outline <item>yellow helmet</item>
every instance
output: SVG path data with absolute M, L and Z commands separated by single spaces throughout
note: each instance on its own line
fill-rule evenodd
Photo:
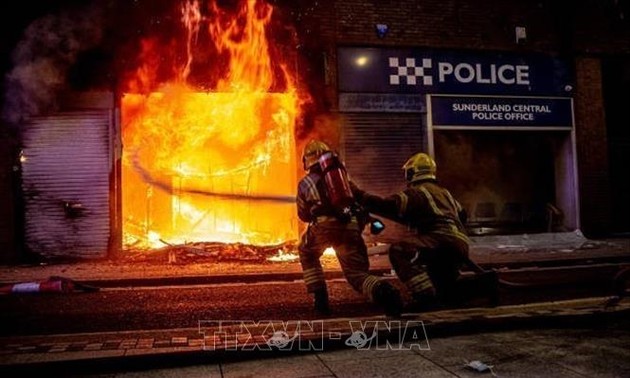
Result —
M 431 179 L 436 179 L 436 163 L 427 153 L 417 153 L 409 158 L 402 168 L 405 172 L 406 180 L 410 183 L 422 180 Z
M 318 160 L 321 155 L 330 150 L 329 146 L 325 143 L 321 141 L 317 140 L 312 140 L 308 142 L 304 148 L 302 159 L 304 170 L 308 170 L 313 166 L 318 163 Z

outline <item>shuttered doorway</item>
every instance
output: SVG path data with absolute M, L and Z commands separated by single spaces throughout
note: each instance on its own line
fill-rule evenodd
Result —
M 59 113 L 50 116 L 34 118 L 24 125 L 22 164 L 22 185 L 25 207 L 25 244 L 29 251 L 45 257 L 69 257 L 94 258 L 106 256 L 110 237 L 110 172 L 112 167 L 111 140 L 110 133 L 112 122 L 111 110 L 94 110 Z
M 426 150 L 426 129 L 425 114 L 417 113 L 343 113 L 342 138 L 344 160 L 350 177 L 361 188 L 371 193 L 383 196 L 393 194 L 405 188 L 406 183 L 401 167 L 410 156 L 417 152 Z M 402 232 L 406 230 L 390 222 L 386 222 L 387 229 L 380 239 L 399 238 Z

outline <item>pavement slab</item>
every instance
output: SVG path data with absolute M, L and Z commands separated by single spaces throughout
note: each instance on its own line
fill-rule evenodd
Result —
M 493 362 L 516 359 L 542 346 L 558 351 L 574 348 L 587 350 L 590 346 L 570 337 L 559 338 L 563 343 L 555 345 L 553 337 L 527 336 L 515 344 L 513 339 L 503 341 L 500 334 L 491 336 L 481 335 L 474 339 L 464 339 L 456 344 L 439 339 L 431 340 L 430 336 L 494 329 L 552 322 L 559 324 L 577 319 L 585 319 L 596 325 L 601 321 L 603 326 L 611 317 L 630 315 L 630 299 L 623 299 L 617 306 L 607 308 L 603 306 L 609 297 L 572 300 L 485 308 L 456 309 L 433 312 L 404 314 L 403 319 L 389 319 L 382 316 L 359 318 L 343 318 L 296 322 L 252 323 L 246 325 L 205 323 L 196 328 L 55 335 L 0 337 L 0 367 L 80 361 L 84 360 L 138 357 L 161 357 L 194 355 L 206 358 L 213 354 L 251 352 L 325 351 L 329 347 L 354 347 L 364 352 L 359 358 L 369 361 L 391 358 L 402 358 L 413 353 L 427 358 L 436 350 L 443 356 L 432 361 L 440 366 L 457 366 L 463 362 L 457 355 L 459 349 L 476 346 L 468 358 Z M 621 355 L 630 343 L 630 331 L 624 331 L 623 337 L 608 346 L 606 350 L 610 355 Z M 351 354 L 346 349 L 335 353 L 323 355 L 319 359 L 331 367 Z M 393 345 L 404 340 L 408 342 L 406 349 L 392 351 L 387 343 L 382 351 L 377 346 L 386 341 Z M 493 345 L 510 343 L 510 348 L 498 349 Z M 574 365 L 567 355 L 558 355 L 566 359 L 566 366 Z M 620 369 L 630 368 L 630 363 L 618 365 Z M 590 337 L 597 340 L 597 334 L 592 331 Z M 378 367 L 374 365 L 374 374 L 378 374 Z M 420 366 L 426 362 L 414 362 Z
M 427 359 L 414 353 L 408 354 L 398 354 L 377 358 L 362 358 L 360 354 L 364 351 L 354 351 L 354 357 L 342 358 L 333 358 L 324 361 L 336 377 L 342 378 L 381 377 L 389 376 L 396 377 L 410 377 L 414 376 L 431 377 L 456 377 L 456 375 Z M 340 352 L 331 352 L 332 355 Z
M 287 357 L 268 359 L 259 359 L 248 361 L 222 364 L 222 372 L 224 378 L 268 377 L 282 378 L 303 377 L 315 377 L 334 376 L 325 364 L 315 355 L 299 355 Z
M 502 377 L 627 377 L 630 351 L 626 348 L 610 347 L 608 342 L 612 335 L 619 335 L 618 340 L 627 340 L 630 325 L 626 317 L 621 324 L 610 323 L 593 328 L 593 324 L 574 328 L 516 330 L 451 336 L 442 338 L 432 338 L 429 350 L 409 348 L 410 344 L 392 345 L 385 350 L 351 348 L 317 353 L 318 357 L 335 377 L 391 377 L 412 376 L 445 377 L 488 377 L 493 375 Z M 282 366 L 286 359 L 280 358 L 258 359 L 256 363 L 244 362 L 221 364 L 232 368 L 239 367 L 250 372 L 252 366 L 263 366 L 263 372 L 269 366 Z M 480 361 L 491 367 L 491 372 L 479 373 L 466 366 L 470 361 Z

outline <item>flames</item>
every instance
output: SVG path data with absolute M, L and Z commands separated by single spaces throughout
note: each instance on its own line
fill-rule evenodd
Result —
M 273 245 L 298 238 L 298 223 L 294 203 L 271 201 L 269 197 L 290 198 L 295 196 L 297 177 L 294 131 L 296 119 L 299 115 L 301 99 L 296 89 L 295 79 L 278 56 L 273 56 L 266 31 L 272 19 L 273 7 L 260 1 L 248 0 L 242 4 L 237 14 L 230 14 L 212 3 L 204 13 L 197 1 L 184 4 L 181 10 L 182 22 L 186 34 L 184 50 L 186 58 L 173 66 L 171 78 L 160 83 L 155 67 L 164 58 L 154 41 L 144 41 L 142 55 L 144 62 L 128 85 L 129 91 L 122 97 L 122 205 L 124 242 L 126 246 L 152 247 L 197 241 L 237 242 L 258 245 Z M 208 64 L 208 77 L 221 76 L 213 82 L 213 88 L 201 89 L 190 81 L 196 62 L 195 51 L 205 51 L 200 41 L 209 41 L 208 49 L 215 52 L 216 61 Z

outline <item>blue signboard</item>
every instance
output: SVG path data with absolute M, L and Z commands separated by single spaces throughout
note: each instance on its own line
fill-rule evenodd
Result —
M 515 126 L 522 127 L 538 127 L 571 128 L 573 124 L 571 98 L 499 97 L 465 96 L 431 96 L 431 105 L 432 123 L 434 127 L 472 127 L 477 126 L 490 127 L 494 126 L 507 127 Z
M 447 51 L 423 49 L 365 48 L 341 47 L 338 51 L 339 92 L 344 93 L 370 93 L 431 94 L 436 93 L 527 96 L 570 96 L 574 77 L 568 63 L 544 54 L 522 54 L 508 53 Z

